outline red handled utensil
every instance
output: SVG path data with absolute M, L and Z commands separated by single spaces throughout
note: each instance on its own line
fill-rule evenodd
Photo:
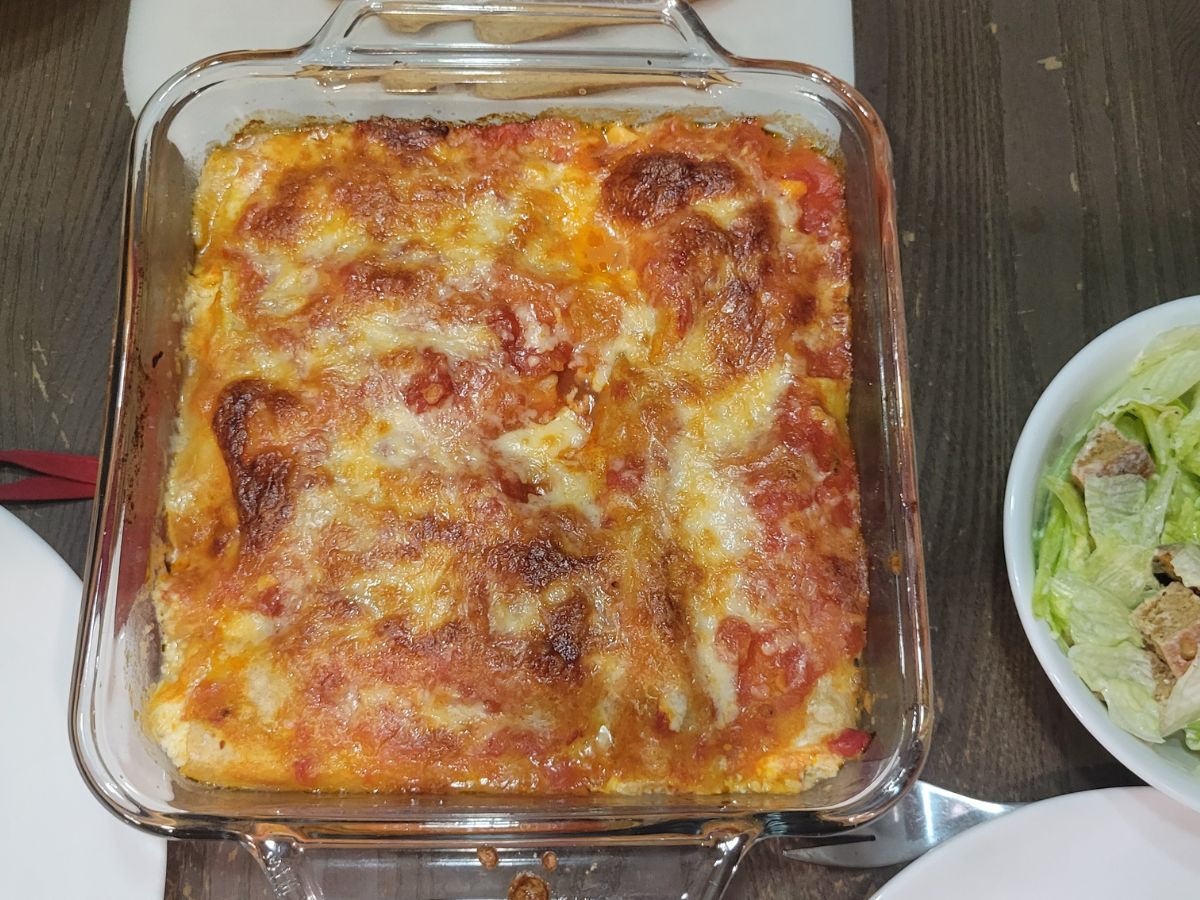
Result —
M 19 467 L 35 474 L 11 483 L 0 484 L 0 502 L 31 502 L 78 499 L 90 499 L 94 496 L 99 464 L 96 457 L 54 452 L 22 450 L 0 450 L 0 463 Z

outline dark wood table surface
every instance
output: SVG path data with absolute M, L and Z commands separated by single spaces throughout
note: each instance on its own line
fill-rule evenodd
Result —
M 1001 500 L 1010 453 L 1032 403 L 1059 367 L 1093 335 L 1139 309 L 1200 291 L 1200 6 L 1190 0 L 858 0 L 855 19 L 859 84 L 887 121 L 895 149 L 937 692 L 935 740 L 924 777 L 940 785 L 981 798 L 1018 801 L 1137 781 L 1078 725 L 1042 674 L 1022 634 L 1006 580 L 1000 532 Z M 0 0 L 0 446 L 92 453 L 98 448 L 118 276 L 120 217 L 130 116 L 121 93 L 121 57 L 128 0 Z M 863 898 L 894 872 L 845 873 L 790 863 L 768 842 L 753 848 L 730 893 L 735 898 Z M 169 852 L 167 898 L 267 897 L 265 887 L 247 855 L 236 846 L 176 843 Z M 90 510 L 88 502 L 13 507 L 79 571 L 83 565 Z

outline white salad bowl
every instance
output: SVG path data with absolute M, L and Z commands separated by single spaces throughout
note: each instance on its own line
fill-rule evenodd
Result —
M 1092 340 L 1063 367 L 1035 404 L 1017 444 L 1010 467 L 1003 508 L 1003 538 L 1010 584 L 1024 630 L 1038 659 L 1056 689 L 1079 720 L 1110 753 L 1143 780 L 1182 803 L 1200 812 L 1200 754 L 1188 751 L 1178 734 L 1160 744 L 1150 744 L 1122 730 L 1110 720 L 1106 706 L 1073 671 L 1066 655 L 1045 622 L 1035 616 L 1032 605 L 1035 570 L 1033 535 L 1038 516 L 1038 486 L 1044 472 L 1079 434 L 1097 408 L 1126 380 L 1138 356 L 1157 336 L 1179 326 L 1200 325 L 1200 295 L 1163 304 L 1127 318 Z

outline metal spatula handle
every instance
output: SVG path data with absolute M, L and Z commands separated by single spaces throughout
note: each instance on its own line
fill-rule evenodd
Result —
M 793 860 L 845 868 L 875 868 L 910 862 L 930 849 L 969 828 L 1007 813 L 1025 804 L 1004 804 L 977 800 L 922 782 L 918 783 L 886 814 L 868 824 L 844 833 L 845 837 L 860 837 L 858 841 L 806 848 L 785 850 L 784 855 Z

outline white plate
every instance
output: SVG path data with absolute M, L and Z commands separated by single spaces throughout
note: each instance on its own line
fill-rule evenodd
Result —
M 57 900 L 149 900 L 163 896 L 167 842 L 141 833 L 117 820 L 90 794 L 76 769 L 69 746 L 67 705 L 77 622 L 82 591 L 79 579 L 59 556 L 22 522 L 0 508 L 0 617 L 5 635 L 0 663 L 0 895 L 11 898 Z
M 213 54 L 229 50 L 287 48 L 296 46 L 310 39 L 334 8 L 329 0 L 132 0 L 124 61 L 126 93 L 132 110 L 139 111 L 156 88 L 169 77 L 190 63 Z M 733 52 L 744 55 L 800 61 L 821 67 L 852 83 L 854 76 L 851 0 L 704 0 L 697 8 L 713 35 Z
M 1022 898 L 1142 900 L 1194 896 L 1200 884 L 1200 815 L 1149 787 L 1089 791 L 1045 800 L 969 830 L 913 863 L 875 895 L 874 900 L 982 900 Z

